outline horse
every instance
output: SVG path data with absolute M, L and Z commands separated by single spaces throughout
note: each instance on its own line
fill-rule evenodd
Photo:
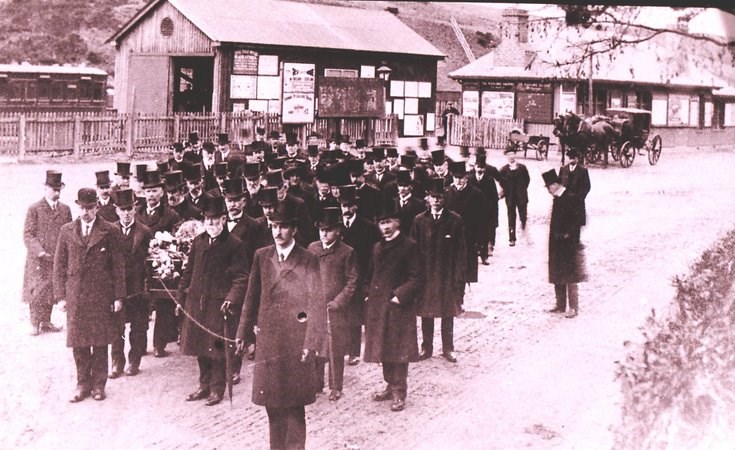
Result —
M 588 118 L 584 118 L 572 112 L 570 112 L 554 117 L 554 135 L 558 137 L 562 152 L 562 165 L 564 162 L 564 155 L 567 148 L 573 148 L 579 152 L 581 161 L 587 160 L 587 154 L 592 150 L 599 152 L 604 152 L 604 164 L 608 165 L 609 146 L 615 141 L 617 134 L 614 128 L 607 120 L 604 116 L 596 116 Z

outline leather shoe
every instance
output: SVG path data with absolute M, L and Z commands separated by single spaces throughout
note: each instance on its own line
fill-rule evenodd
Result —
M 223 399 L 223 394 L 213 393 L 206 399 L 206 406 L 213 406 L 219 404 Z
M 575 318 L 578 314 L 578 313 L 577 309 L 571 308 L 567 313 L 565 316 L 567 318 Z
M 403 411 L 405 408 L 405 400 L 398 398 L 396 398 L 391 405 L 391 410 L 395 412 Z
M 378 402 L 382 401 L 386 401 L 392 399 L 393 395 L 391 390 L 388 386 L 382 391 L 374 394 L 373 396 L 373 400 Z
M 359 364 L 360 363 L 360 359 L 359 356 L 350 356 L 348 359 L 347 364 L 351 366 L 354 366 Z
M 514 245 L 515 247 L 516 242 L 514 241 L 510 241 L 509 244 L 509 246 L 513 247 Z
M 105 399 L 106 395 L 103 389 L 95 389 L 93 390 L 92 391 L 92 395 L 93 399 L 97 401 L 101 401 Z
M 235 385 L 239 384 L 241 380 L 240 374 L 236 373 L 232 375 L 232 384 Z
M 565 311 L 566 310 L 562 309 L 556 307 L 552 309 L 550 309 L 546 312 L 553 313 L 564 313 Z
M 29 334 L 32 336 L 37 336 L 41 334 L 40 326 L 32 326 Z
M 489 264 L 488 260 L 486 259 L 488 258 L 485 258 L 481 260 L 482 265 L 488 266 Z
M 122 375 L 123 371 L 121 368 L 115 367 L 108 376 L 109 379 L 114 379 L 118 378 Z
M 188 395 L 186 399 L 186 401 L 195 401 L 204 399 L 208 397 L 210 393 L 209 389 L 205 389 L 199 388 L 194 392 Z
M 90 395 L 90 391 L 85 389 L 79 388 L 78 387 L 74 394 L 69 400 L 71 403 L 75 403 L 80 402 L 86 398 Z
M 447 352 L 443 352 L 442 356 L 448 361 L 452 363 L 456 363 L 457 361 L 457 359 L 455 353 L 451 351 Z
M 41 332 L 59 332 L 64 328 L 56 326 L 50 322 L 42 322 L 39 327 Z
M 343 395 L 342 391 L 338 390 L 331 390 L 330 394 L 329 395 L 329 400 L 332 401 L 336 401 L 340 399 Z
M 125 374 L 128 376 L 135 376 L 139 374 L 140 370 L 139 371 L 139 366 L 136 364 L 130 364 L 126 370 L 125 369 Z
M 419 361 L 429 359 L 432 357 L 432 351 L 428 351 L 424 349 L 422 349 L 419 354 L 418 357 L 418 359 Z
M 155 348 L 154 351 L 154 357 L 158 358 L 162 358 L 168 356 L 168 354 L 164 348 Z

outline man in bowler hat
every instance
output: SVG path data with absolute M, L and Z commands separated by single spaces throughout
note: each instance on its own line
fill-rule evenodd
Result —
M 67 313 L 67 346 L 72 348 L 77 371 L 77 388 L 70 401 L 79 402 L 90 396 L 99 401 L 106 399 L 105 389 L 108 372 L 108 348 L 119 331 L 117 314 L 122 310 L 126 295 L 125 274 L 125 258 L 121 246 L 120 230 L 98 216 L 98 196 L 93 188 L 83 188 L 78 191 L 77 202 L 82 211 L 79 218 L 61 227 L 54 258 L 53 283 L 55 296 Z
M 183 178 L 181 170 L 174 170 L 166 173 L 164 183 L 169 206 L 177 213 L 181 221 L 196 220 L 202 220 L 203 216 L 202 211 L 194 205 L 187 193 L 186 183 Z
M 582 203 L 582 209 L 583 215 L 582 226 L 586 225 L 586 209 L 585 200 L 591 188 L 589 173 L 588 169 L 579 163 L 579 153 L 576 149 L 572 148 L 566 152 L 569 162 L 560 168 L 559 173 L 559 182 L 568 190 L 575 193 L 580 199 Z
M 23 238 L 27 253 L 25 265 L 23 285 L 23 301 L 29 304 L 31 328 L 31 335 L 35 336 L 43 332 L 58 332 L 62 329 L 51 323 L 52 308 L 55 303 L 52 283 L 54 256 L 60 229 L 63 225 L 72 221 L 72 217 L 70 207 L 60 201 L 60 193 L 64 186 L 61 173 L 49 170 L 46 174 L 43 198 L 29 206 L 25 218 Z
M 530 183 L 530 177 L 527 169 L 525 165 L 516 161 L 514 150 L 505 150 L 504 152 L 509 162 L 500 169 L 501 198 L 504 196 L 507 208 L 509 239 L 509 246 L 515 246 L 517 240 L 516 233 L 516 217 L 520 220 L 521 229 L 525 231 L 527 219 L 528 187 Z
M 96 180 L 96 187 L 99 200 L 99 209 L 98 214 L 107 221 L 113 223 L 118 221 L 118 217 L 115 211 L 115 206 L 111 197 L 111 182 L 108 170 L 95 172 Z

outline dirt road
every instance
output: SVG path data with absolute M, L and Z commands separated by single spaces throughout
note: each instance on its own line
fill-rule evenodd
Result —
M 501 203 L 497 250 L 489 266 L 480 266 L 480 279 L 464 303 L 468 312 L 455 322 L 455 341 L 460 363 L 452 365 L 438 356 L 410 366 L 407 410 L 392 414 L 387 404 L 371 402 L 371 394 L 382 387 L 382 374 L 379 366 L 365 363 L 346 369 L 345 397 L 335 404 L 322 396 L 307 409 L 308 449 L 419 449 L 612 448 L 612 428 L 619 418 L 621 397 L 614 377 L 615 361 L 625 356 L 624 340 L 640 341 L 638 329 L 651 309 L 666 310 L 673 294 L 672 276 L 686 272 L 688 265 L 721 234 L 735 226 L 735 184 L 732 180 L 735 154 L 730 151 L 665 150 L 658 165 L 651 168 L 642 157 L 629 168 L 591 168 L 592 190 L 587 199 L 588 225 L 583 231 L 590 281 L 580 286 L 580 317 L 571 320 L 544 312 L 553 305 L 553 287 L 547 283 L 547 235 L 551 198 L 544 188 L 540 173 L 559 164 L 557 154 L 548 162 L 519 159 L 529 167 L 531 178 L 528 231 L 515 248 L 508 247 L 505 208 Z M 0 324 L 6 338 L 0 341 L 0 351 L 5 357 L 0 372 L 4 395 L 0 398 L 1 447 L 32 448 L 152 448 L 236 448 L 259 449 L 269 447 L 265 410 L 250 403 L 250 369 L 243 368 L 243 382 L 236 387 L 232 408 L 228 403 L 212 407 L 184 402 L 185 395 L 196 387 L 196 361 L 177 352 L 164 359 L 144 358 L 139 376 L 108 381 L 108 400 L 101 402 L 87 401 L 73 405 L 66 402 L 75 384 L 74 364 L 63 333 L 30 337 L 27 333 L 27 308 L 19 302 L 23 267 L 22 224 L 26 206 L 41 196 L 45 166 L 0 165 L 0 186 L 8 204 L 1 214 L 5 239 L 0 244 L 0 258 L 5 262 L 0 281 L 5 288 L 0 301 Z M 72 204 L 78 187 L 95 182 L 93 171 L 115 166 L 111 162 L 60 166 L 67 184 L 61 199 Z M 493 152 L 489 164 L 503 165 L 502 155 Z M 54 322 L 64 323 L 64 314 L 54 311 Z

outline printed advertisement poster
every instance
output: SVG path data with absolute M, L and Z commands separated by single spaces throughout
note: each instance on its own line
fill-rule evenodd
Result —
M 562 92 L 561 94 L 559 110 L 563 113 L 569 112 L 576 113 L 576 93 L 572 92 Z
M 404 108 L 404 113 L 407 114 L 418 114 L 419 105 L 418 98 L 407 98 L 405 99 Z
M 418 85 L 418 97 L 421 98 L 430 98 L 431 96 L 431 91 L 432 87 L 431 82 L 419 82 Z
M 258 74 L 261 75 L 279 75 L 279 70 L 278 63 L 279 63 L 277 55 L 259 55 Z
M 514 92 L 490 91 L 484 91 L 482 94 L 482 117 L 501 119 L 513 119 L 514 115 Z
M 314 119 L 314 93 L 283 93 L 282 123 L 313 123 Z
M 390 96 L 393 97 L 403 97 L 404 95 L 404 81 L 392 80 L 390 82 Z
M 435 120 L 435 113 L 427 113 L 426 116 L 426 129 L 429 130 L 434 130 L 436 129 Z
M 231 75 L 230 86 L 230 99 L 252 99 L 257 97 L 257 77 L 249 75 Z
M 477 117 L 479 110 L 479 91 L 464 91 L 462 94 L 462 115 L 466 116 L 470 116 Z
M 667 116 L 669 126 L 673 126 L 688 125 L 689 121 L 689 96 L 685 95 L 672 95 L 669 95 L 668 115 Z
M 268 111 L 268 101 L 266 100 L 250 100 L 248 103 L 248 109 L 253 112 L 260 112 L 267 113 Z
M 403 121 L 404 125 L 403 132 L 404 136 L 424 136 L 424 119 L 423 115 L 404 115 Z
M 667 106 L 668 104 L 666 96 L 660 97 L 654 96 L 652 100 L 652 117 L 651 119 L 652 125 L 666 125 L 667 115 Z
M 361 65 L 360 72 L 360 78 L 375 78 L 375 66 L 367 65 Z
M 292 93 L 296 92 L 303 93 L 309 93 L 313 94 L 315 91 L 315 68 L 314 64 L 293 63 L 284 63 L 283 78 L 283 93 L 287 92 Z

